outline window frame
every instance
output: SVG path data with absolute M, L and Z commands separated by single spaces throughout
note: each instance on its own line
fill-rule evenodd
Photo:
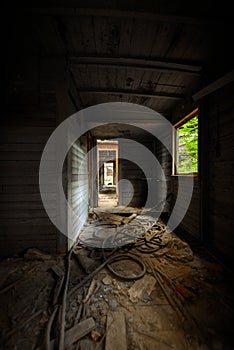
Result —
M 173 125 L 172 140 L 173 153 L 172 166 L 172 176 L 193 176 L 198 179 L 199 173 L 199 126 L 200 112 L 199 107 L 197 107 L 194 109 L 188 114 Z M 198 148 L 197 152 L 198 160 L 198 168 L 197 172 L 180 173 L 176 171 L 176 164 L 178 164 L 178 155 L 179 157 L 178 150 L 178 136 L 177 129 L 190 120 L 194 117 L 198 116 Z

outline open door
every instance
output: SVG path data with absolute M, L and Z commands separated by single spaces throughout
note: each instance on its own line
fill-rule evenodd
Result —
M 118 141 L 114 140 L 97 140 L 97 166 L 98 172 L 97 170 L 98 199 L 98 203 L 97 203 L 99 207 L 113 207 L 118 205 L 118 145 Z

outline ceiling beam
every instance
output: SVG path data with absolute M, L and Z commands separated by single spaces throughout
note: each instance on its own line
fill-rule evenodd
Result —
M 122 10 L 114 9 L 88 8 L 66 7 L 42 7 L 36 8 L 22 8 L 23 12 L 51 16 L 56 16 L 60 15 L 65 16 L 86 16 L 105 17 L 135 19 L 140 19 L 148 21 L 155 21 L 173 23 L 179 23 L 200 25 L 209 24 L 225 21 L 224 17 L 213 17 L 205 18 L 187 15 L 182 16 L 178 15 L 140 11 Z
M 181 100 L 185 98 L 185 96 L 181 94 L 173 94 L 158 92 L 153 92 L 138 90 L 117 89 L 105 89 L 99 88 L 95 89 L 87 88 L 82 88 L 83 87 L 79 88 L 79 93 L 98 94 L 104 94 L 109 95 L 107 94 L 122 95 L 132 95 L 137 96 L 150 98 L 154 98 L 176 100 Z
M 234 81 L 234 71 L 231 71 L 220 78 L 213 82 L 196 93 L 192 96 L 194 101 L 197 101 L 206 96 L 212 93 L 230 83 Z
M 70 64 L 74 65 L 85 66 L 87 65 L 95 67 L 110 68 L 116 68 L 120 69 L 122 68 L 149 71 L 165 73 L 173 73 L 171 72 L 196 76 L 200 76 L 202 72 L 202 68 L 201 65 L 190 64 L 186 63 L 179 63 L 179 62 L 160 59 L 155 59 L 151 58 L 149 59 L 145 58 L 131 57 L 123 57 L 87 56 L 70 56 L 68 59 Z

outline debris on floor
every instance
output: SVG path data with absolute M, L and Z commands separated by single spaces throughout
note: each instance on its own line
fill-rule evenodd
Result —
M 190 245 L 173 233 L 167 232 L 165 224 L 159 219 L 156 223 L 153 218 L 132 210 L 122 211 L 116 208 L 112 214 L 95 211 L 91 216 L 80 237 L 85 233 L 89 243 L 94 239 L 97 246 L 84 244 L 82 239 L 74 245 L 66 256 L 52 256 L 33 248 L 27 251 L 22 258 L 4 259 L 0 264 L 0 288 L 1 312 L 0 317 L 1 339 L 0 348 L 4 349 L 45 350 L 49 349 L 70 350 L 131 350 L 174 349 L 179 350 L 232 349 L 232 334 L 231 329 L 234 319 L 232 289 L 230 283 L 233 277 L 224 267 L 203 250 L 201 255 L 197 247 L 194 251 Z M 106 248 L 104 243 L 113 235 L 120 245 Z M 133 237 L 135 231 L 136 239 L 130 243 L 125 239 L 125 235 Z

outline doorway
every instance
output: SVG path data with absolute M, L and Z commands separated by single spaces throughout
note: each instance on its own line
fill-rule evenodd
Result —
M 98 195 L 98 207 L 114 207 L 118 205 L 118 185 L 117 187 L 118 181 L 118 141 L 114 140 L 105 140 L 97 139 L 97 166 L 98 170 L 97 173 Z

